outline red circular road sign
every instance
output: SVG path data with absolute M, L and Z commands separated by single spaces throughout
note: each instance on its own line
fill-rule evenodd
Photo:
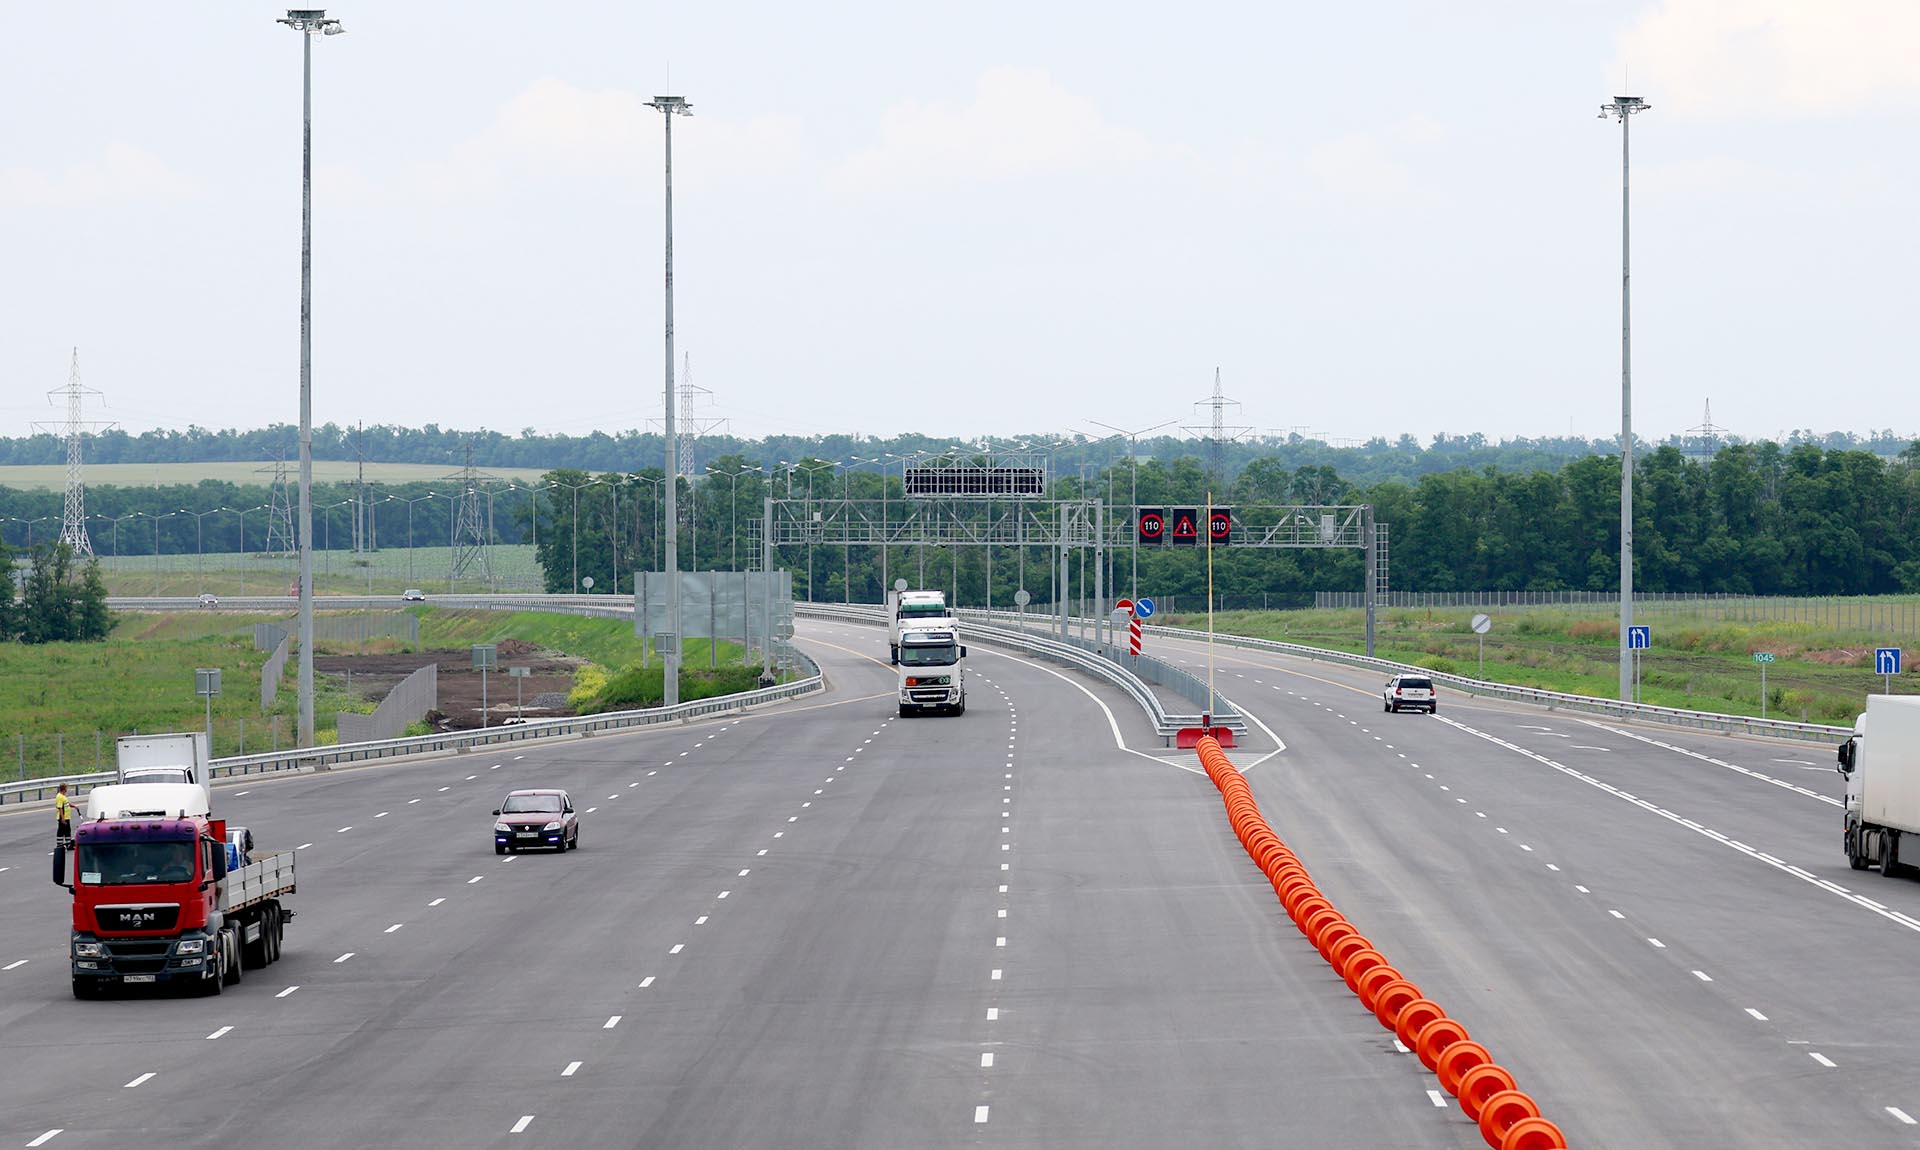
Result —
M 1163 537 L 1165 530 L 1165 521 L 1162 513 L 1155 511 L 1145 511 L 1139 516 L 1138 529 L 1140 537 L 1145 540 L 1157 540 Z
M 1115 610 L 1131 612 L 1134 605 L 1132 600 L 1122 597 L 1116 603 Z

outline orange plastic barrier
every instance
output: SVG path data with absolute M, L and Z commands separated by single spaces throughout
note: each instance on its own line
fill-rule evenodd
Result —
M 1278 898 L 1296 925 L 1380 1022 L 1429 1069 L 1476 1123 L 1491 1150 L 1565 1150 L 1566 1142 L 1559 1128 L 1541 1116 L 1535 1100 L 1517 1089 L 1512 1073 L 1494 1063 L 1486 1047 L 1471 1040 L 1465 1027 L 1402 975 L 1315 885 L 1305 865 L 1265 820 L 1246 781 L 1221 749 L 1233 745 L 1231 731 L 1191 728 L 1180 731 L 1178 746 L 1195 749 L 1203 768 L 1221 793 L 1232 830 L 1252 860 L 1269 879 Z

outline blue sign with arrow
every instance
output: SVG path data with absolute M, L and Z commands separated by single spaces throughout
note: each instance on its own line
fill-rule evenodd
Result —
M 1629 626 L 1628 631 L 1628 649 L 1632 650 L 1649 649 L 1651 644 L 1650 626 Z
M 1898 648 L 1877 648 L 1875 652 L 1876 673 L 1884 675 L 1901 674 L 1902 650 Z
M 1155 611 L 1155 605 L 1151 599 L 1142 597 L 1135 601 L 1133 610 L 1136 617 L 1143 619 L 1151 617 Z

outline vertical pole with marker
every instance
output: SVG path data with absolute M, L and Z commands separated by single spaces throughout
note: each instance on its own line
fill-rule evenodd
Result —
M 1211 734 L 1212 716 L 1215 710 L 1214 622 L 1214 586 L 1213 549 L 1209 533 L 1207 552 L 1207 601 L 1208 623 L 1208 702 L 1205 734 Z M 1212 525 L 1212 494 L 1210 490 L 1207 495 L 1207 511 L 1205 521 Z

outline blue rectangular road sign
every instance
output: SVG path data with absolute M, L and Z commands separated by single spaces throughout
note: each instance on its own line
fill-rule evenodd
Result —
M 1902 649 L 1898 648 L 1877 648 L 1875 652 L 1876 673 L 1884 675 L 1901 674 Z
M 1628 649 L 1633 650 L 1650 648 L 1650 626 L 1629 626 L 1628 631 Z

